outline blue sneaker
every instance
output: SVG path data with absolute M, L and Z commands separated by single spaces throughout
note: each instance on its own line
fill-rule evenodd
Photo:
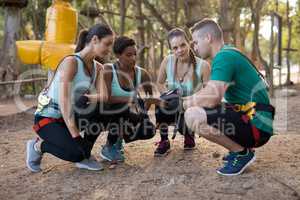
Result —
M 124 153 L 122 153 L 119 149 L 115 148 L 116 149 L 115 154 L 115 160 L 119 162 L 124 162 L 125 160 Z
M 115 144 L 113 145 L 118 149 L 116 150 L 120 151 L 121 154 L 124 154 L 124 150 L 123 139 L 119 138 Z
M 123 162 L 125 159 L 123 155 L 121 153 L 116 147 L 115 145 L 108 145 L 106 144 L 102 149 L 100 153 L 100 157 L 110 162 L 115 161 Z
M 256 158 L 254 152 L 249 150 L 248 150 L 247 154 L 243 155 L 241 155 L 237 153 L 232 152 L 230 155 L 230 159 L 224 164 L 224 167 L 218 170 L 217 173 L 221 175 L 229 176 L 240 175 L 250 164 L 254 162 Z
M 235 153 L 233 152 L 229 152 L 229 153 L 225 155 L 222 159 L 224 162 L 229 162 L 227 161 L 231 160 L 235 158 Z
M 229 152 L 229 153 L 225 155 L 222 159 L 224 162 L 229 162 L 227 161 L 231 160 L 235 158 L 235 153 L 233 152 Z M 255 150 L 253 149 L 249 149 L 249 151 L 255 152 Z
M 40 166 L 42 158 L 42 153 L 36 151 L 34 147 L 36 140 L 29 140 L 28 142 L 27 140 L 26 151 L 26 164 L 29 170 L 33 172 L 40 172 L 41 170 Z

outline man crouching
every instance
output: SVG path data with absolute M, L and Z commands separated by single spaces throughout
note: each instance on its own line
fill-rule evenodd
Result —
M 268 95 L 266 82 L 263 77 L 250 60 L 238 50 L 231 46 L 224 45 L 223 35 L 220 27 L 217 23 L 210 19 L 204 19 L 193 26 L 191 30 L 195 50 L 202 59 L 212 58 L 211 76 L 205 88 L 191 96 L 185 98 L 183 104 L 186 111 L 185 118 L 187 126 L 194 132 L 200 134 L 203 138 L 220 145 L 229 150 L 229 154 L 224 157 L 224 166 L 217 171 L 219 174 L 229 176 L 241 174 L 255 159 L 253 148 L 262 146 L 268 142 L 273 133 L 273 120 L 275 111 L 274 107 L 270 105 L 270 100 Z M 203 128 L 208 126 L 213 128 L 207 129 Z

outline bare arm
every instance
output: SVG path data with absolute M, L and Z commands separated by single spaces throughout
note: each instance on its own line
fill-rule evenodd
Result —
M 211 69 L 210 65 L 207 61 L 203 61 L 202 66 L 202 71 L 201 75 L 203 82 L 204 86 L 205 88 L 205 86 L 209 80 L 210 78 Z
M 158 75 L 157 84 L 158 88 L 161 93 L 167 90 L 166 85 L 165 87 L 165 83 L 167 78 L 166 70 L 168 61 L 168 57 L 165 57 L 160 66 L 159 74 Z
M 191 107 L 196 106 L 203 107 L 212 108 L 216 106 L 221 103 L 221 101 L 229 85 L 228 83 L 221 81 L 209 80 L 206 86 L 202 89 L 196 93 L 191 96 L 182 98 L 184 99 L 183 105 L 185 110 Z
M 106 83 L 104 79 L 104 66 L 100 63 L 97 62 L 96 64 L 97 66 L 96 70 L 97 72 L 95 85 L 96 89 L 96 94 L 89 94 L 85 95 L 89 98 L 90 101 L 95 103 L 96 102 L 107 102 L 108 100 L 108 96 L 107 87 Z
M 71 85 L 75 75 L 77 71 L 77 62 L 75 58 L 71 57 L 65 59 L 61 65 L 59 71 L 60 69 L 60 83 L 59 88 L 60 86 L 59 101 L 60 109 L 63 118 L 69 131 L 73 138 L 78 137 L 79 135 L 79 131 L 75 123 L 74 113 L 72 113 L 72 111 L 71 104 L 72 106 L 71 97 Z

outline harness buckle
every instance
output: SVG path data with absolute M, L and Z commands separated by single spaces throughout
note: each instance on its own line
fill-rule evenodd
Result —
M 255 105 L 256 107 L 256 102 L 248 102 L 248 103 L 244 105 L 240 105 L 238 104 L 234 105 L 233 110 L 236 112 L 244 112 L 245 114 L 246 115 L 247 115 L 249 119 L 253 119 L 253 115 L 254 116 L 256 112 Z
M 241 105 L 237 104 L 233 106 L 233 110 L 236 112 L 240 112 L 242 107 Z

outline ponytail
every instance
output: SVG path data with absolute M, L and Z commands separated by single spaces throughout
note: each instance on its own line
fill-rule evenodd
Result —
M 113 35 L 113 31 L 112 30 L 109 26 L 102 24 L 97 24 L 93 26 L 88 30 L 86 29 L 80 31 L 75 52 L 78 52 L 82 50 L 85 46 L 87 44 L 92 40 L 93 36 L 97 36 L 99 40 L 109 35 Z
M 190 48 L 189 52 L 190 60 L 190 64 L 192 64 L 193 68 L 193 74 L 192 78 L 193 84 L 193 88 L 194 92 L 198 90 L 199 78 L 197 74 L 197 63 L 195 54 L 191 48 Z
M 75 54 L 76 53 L 80 51 L 85 47 L 87 35 L 88 35 L 88 30 L 84 29 L 80 31 L 77 43 L 75 50 Z

